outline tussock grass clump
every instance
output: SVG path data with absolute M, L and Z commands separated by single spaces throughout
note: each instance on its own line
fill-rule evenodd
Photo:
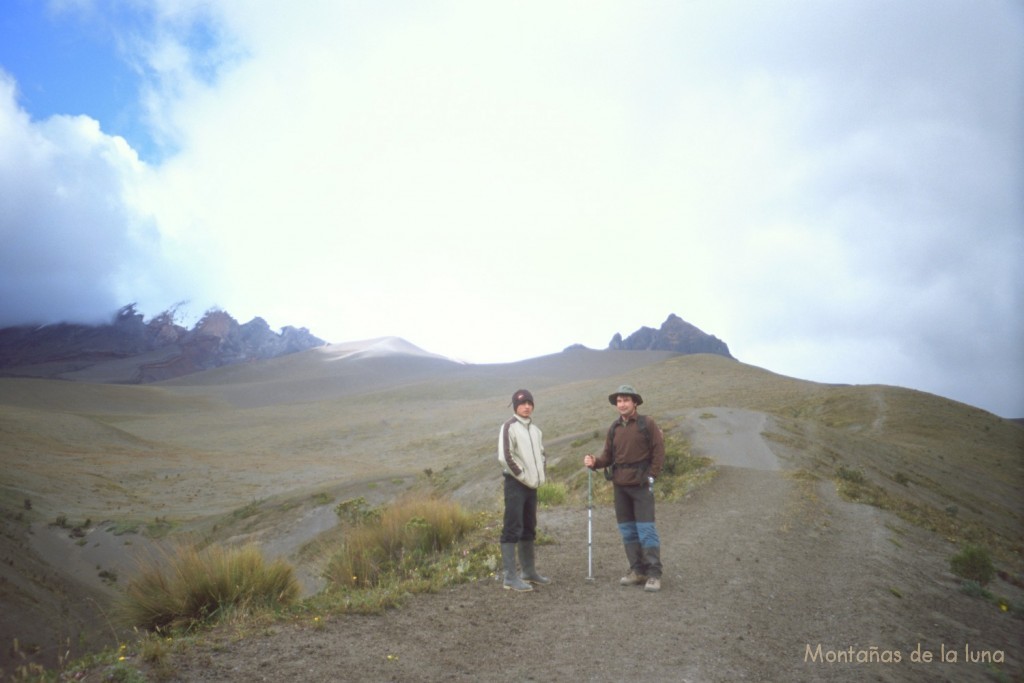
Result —
M 371 588 L 395 580 L 429 578 L 433 573 L 432 561 L 443 551 L 462 538 L 474 525 L 473 517 L 456 504 L 448 500 L 428 498 L 410 498 L 382 510 L 379 515 L 366 515 L 354 523 L 345 535 L 342 547 L 329 561 L 325 576 L 334 587 Z
M 231 613 L 244 613 L 292 605 L 302 592 L 292 567 L 281 559 L 267 564 L 257 547 L 253 545 L 236 548 L 213 546 L 200 550 L 195 545 L 184 545 L 143 561 L 138 574 L 129 584 L 124 595 L 121 610 L 128 623 L 147 630 L 184 629 L 218 620 Z
M 565 503 L 567 496 L 567 486 L 563 483 L 548 480 L 538 488 L 537 492 L 538 504 L 545 506 L 557 506 Z

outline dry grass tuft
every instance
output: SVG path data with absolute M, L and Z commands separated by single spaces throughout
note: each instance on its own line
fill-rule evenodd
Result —
M 248 613 L 290 605 L 296 601 L 301 590 L 290 565 L 280 560 L 267 563 L 256 546 L 250 545 L 239 548 L 225 548 L 215 545 L 200 551 L 195 545 L 182 545 L 177 548 L 142 561 L 139 574 L 128 584 L 120 610 L 129 624 L 151 631 L 185 629 L 216 621 L 234 613 Z
M 423 497 L 406 499 L 381 511 L 379 515 L 368 515 L 353 524 L 344 536 L 343 546 L 330 560 L 326 573 L 329 582 L 334 586 L 372 588 L 395 578 L 414 578 L 426 574 L 431 559 L 463 537 L 474 525 L 473 517 L 452 501 Z

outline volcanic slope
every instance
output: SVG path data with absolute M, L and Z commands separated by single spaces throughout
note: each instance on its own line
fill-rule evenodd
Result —
M 1004 671 L 1020 671 L 1021 621 L 984 600 L 963 595 L 948 572 L 948 559 L 964 536 L 981 537 L 1010 577 L 1021 575 L 1024 428 L 980 410 L 920 392 L 881 386 L 830 386 L 792 379 L 718 356 L 576 350 L 511 365 L 475 366 L 411 354 L 362 354 L 328 347 L 251 365 L 228 367 L 145 388 L 36 380 L 0 380 L 4 556 L 3 640 L 26 642 L 30 625 L 41 657 L 51 656 L 65 635 L 88 646 L 103 640 L 97 620 L 80 614 L 89 600 L 107 604 L 120 588 L 87 574 L 125 565 L 144 537 L 114 535 L 113 526 L 154 525 L 172 534 L 219 528 L 230 543 L 253 539 L 301 564 L 298 549 L 330 525 L 330 506 L 272 506 L 274 500 L 307 500 L 315 493 L 336 500 L 360 493 L 380 503 L 411 485 L 427 470 L 440 473 L 450 495 L 470 506 L 497 507 L 500 476 L 493 455 L 497 427 L 508 414 L 508 397 L 520 386 L 533 390 L 552 467 L 595 449 L 614 414 L 605 397 L 621 383 L 636 384 L 659 424 L 717 462 L 718 476 L 687 499 L 658 507 L 667 571 L 663 593 L 652 597 L 614 585 L 623 568 L 611 509 L 596 510 L 598 582 L 584 582 L 584 511 L 574 506 L 543 511 L 542 522 L 555 543 L 539 551 L 556 584 L 530 595 L 511 596 L 490 581 L 456 587 L 380 617 L 331 619 L 326 629 L 274 626 L 271 636 L 220 643 L 212 653 L 185 653 L 174 661 L 182 680 L 231 680 L 306 674 L 309 680 L 336 680 L 339 670 L 370 680 L 435 680 L 457 677 L 613 680 L 642 673 L 656 680 L 862 680 L 866 671 L 882 680 L 982 680 L 989 669 L 961 662 L 956 669 L 910 665 L 912 647 L 1002 652 Z M 834 478 L 840 472 L 860 471 L 870 494 L 901 514 L 839 499 Z M 861 667 L 822 661 L 848 650 L 900 652 L 904 661 Z M 512 623 L 512 653 L 495 648 L 494 627 Z M 85 527 L 84 543 L 51 524 L 59 515 Z M 240 508 L 263 508 L 251 527 L 230 523 Z M 1020 602 L 1019 588 L 1001 580 L 991 588 Z M 645 646 L 616 637 L 622 631 L 644 633 Z M 51 558 L 94 553 L 73 563 Z

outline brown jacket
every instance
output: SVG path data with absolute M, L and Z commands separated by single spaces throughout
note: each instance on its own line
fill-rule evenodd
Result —
M 594 469 L 613 466 L 613 484 L 622 486 L 645 485 L 647 476 L 658 477 L 663 467 L 665 454 L 662 431 L 651 417 L 644 416 L 647 435 L 638 427 L 636 414 L 627 421 L 617 420 L 614 429 L 610 429 L 601 455 L 595 459 Z

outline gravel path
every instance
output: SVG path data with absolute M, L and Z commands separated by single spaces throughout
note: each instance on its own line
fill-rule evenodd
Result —
M 538 547 L 538 568 L 553 578 L 553 584 L 526 594 L 512 594 L 490 579 L 411 599 L 407 606 L 376 617 L 341 616 L 315 629 L 311 624 L 275 625 L 263 634 L 236 641 L 213 634 L 201 648 L 175 657 L 171 667 L 180 681 L 478 681 L 866 681 L 989 681 L 993 665 L 967 662 L 964 648 L 1005 661 L 999 668 L 1015 681 L 1021 676 L 1022 623 L 998 612 L 990 603 L 963 595 L 947 571 L 950 546 L 876 509 L 839 501 L 830 482 L 811 482 L 792 476 L 759 448 L 762 414 L 729 410 L 698 422 L 709 427 L 695 442 L 722 464 L 714 481 L 682 501 L 658 506 L 665 572 L 662 591 L 656 595 L 616 585 L 626 566 L 610 506 L 594 510 L 594 582 L 587 581 L 586 510 L 569 506 L 541 512 L 541 525 L 556 542 Z M 934 656 L 932 663 L 910 661 L 916 648 Z M 943 649 L 958 652 L 957 663 L 938 661 Z

